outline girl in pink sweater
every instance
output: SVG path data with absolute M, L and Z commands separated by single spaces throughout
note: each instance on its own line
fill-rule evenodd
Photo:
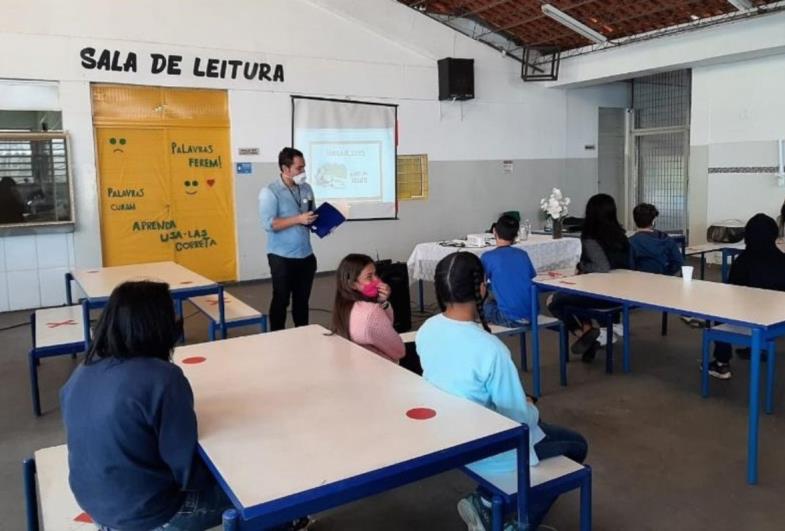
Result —
M 336 276 L 336 294 L 332 317 L 333 332 L 372 351 L 377 354 L 396 363 L 405 355 L 404 343 L 393 327 L 393 310 L 389 303 L 390 287 L 381 281 L 376 274 L 374 262 L 369 256 L 358 254 L 349 254 L 340 262 Z

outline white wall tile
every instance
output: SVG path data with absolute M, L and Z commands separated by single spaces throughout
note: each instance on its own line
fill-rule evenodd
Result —
M 64 276 L 68 269 L 66 266 L 61 268 L 43 269 L 38 271 L 40 285 L 41 301 L 41 306 L 54 306 L 61 305 L 66 303 L 65 283 Z
M 30 235 L 28 236 L 13 236 L 5 238 L 5 265 L 6 271 L 16 271 L 33 270 L 37 269 L 37 251 L 36 247 L 35 236 Z
M 9 310 L 15 310 L 28 309 L 40 307 L 40 301 L 39 278 L 38 271 L 33 270 L 27 271 L 10 271 L 6 273 L 7 277 Z
M 8 311 L 9 309 L 8 293 L 7 288 L 7 282 L 6 273 L 0 270 L 0 312 Z
M 56 268 L 68 267 L 69 261 L 68 242 L 67 244 L 68 234 L 42 234 L 36 236 L 36 243 L 38 262 L 38 268 L 41 270 Z

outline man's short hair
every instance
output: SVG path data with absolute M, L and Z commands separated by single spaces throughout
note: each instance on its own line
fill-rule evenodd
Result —
M 515 241 L 520 227 L 520 222 L 508 214 L 502 214 L 497 221 L 494 226 L 498 238 L 507 241 Z
M 290 147 L 284 147 L 280 152 L 278 158 L 279 169 L 283 169 L 284 166 L 291 167 L 294 161 L 295 157 L 304 158 L 303 153 L 297 149 Z
M 646 203 L 642 203 L 633 208 L 633 218 L 635 223 L 638 228 L 646 228 L 651 227 L 654 221 L 659 215 L 657 208 L 654 205 Z

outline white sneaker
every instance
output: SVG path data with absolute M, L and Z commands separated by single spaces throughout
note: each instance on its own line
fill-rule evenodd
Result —
M 623 324 L 619 323 L 620 324 L 613 324 L 613 332 L 614 336 L 623 337 L 624 335 L 624 329 Z
M 604 328 L 600 330 L 600 333 L 597 339 L 598 343 L 599 343 L 600 347 L 605 347 L 607 344 L 607 330 Z M 615 328 L 612 335 L 612 343 L 616 344 L 620 336 L 617 336 Z

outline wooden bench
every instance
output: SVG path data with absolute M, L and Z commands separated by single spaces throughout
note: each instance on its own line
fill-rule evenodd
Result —
M 260 312 L 224 290 L 225 323 L 227 329 L 243 326 L 259 324 L 262 332 L 268 332 L 268 322 L 267 315 Z M 212 342 L 216 336 L 216 331 L 220 325 L 218 298 L 214 294 L 205 296 L 193 297 L 188 299 L 195 307 L 207 317 L 210 323 L 209 328 L 209 338 Z
M 37 310 L 31 315 L 32 348 L 29 352 L 28 357 L 33 409 L 36 416 L 41 415 L 38 375 L 39 360 L 43 358 L 68 354 L 74 355 L 85 350 L 84 322 L 82 305 L 73 305 L 54 308 Z
M 36 451 L 33 458 L 24 460 L 23 464 L 27 525 L 28 531 L 68 531 L 95 530 L 96 526 L 89 517 L 78 505 L 70 489 L 68 481 L 68 453 L 65 444 Z
M 591 467 L 576 462 L 564 456 L 557 456 L 552 458 L 541 460 L 537 466 L 530 467 L 529 490 L 528 495 L 529 499 L 544 495 L 558 495 L 576 489 L 580 489 L 580 531 L 587 531 L 591 530 Z M 492 501 L 495 528 L 501 529 L 504 515 L 517 506 L 517 472 L 490 474 L 480 474 L 472 464 L 463 467 L 464 472 L 478 483 L 481 491 Z
M 36 451 L 33 457 L 23 461 L 23 475 L 25 496 L 27 527 L 28 531 L 70 531 L 95 530 L 96 526 L 89 515 L 80 508 L 74 497 L 69 485 L 68 451 L 66 444 Z M 219 531 L 223 526 L 216 526 L 210 531 Z

